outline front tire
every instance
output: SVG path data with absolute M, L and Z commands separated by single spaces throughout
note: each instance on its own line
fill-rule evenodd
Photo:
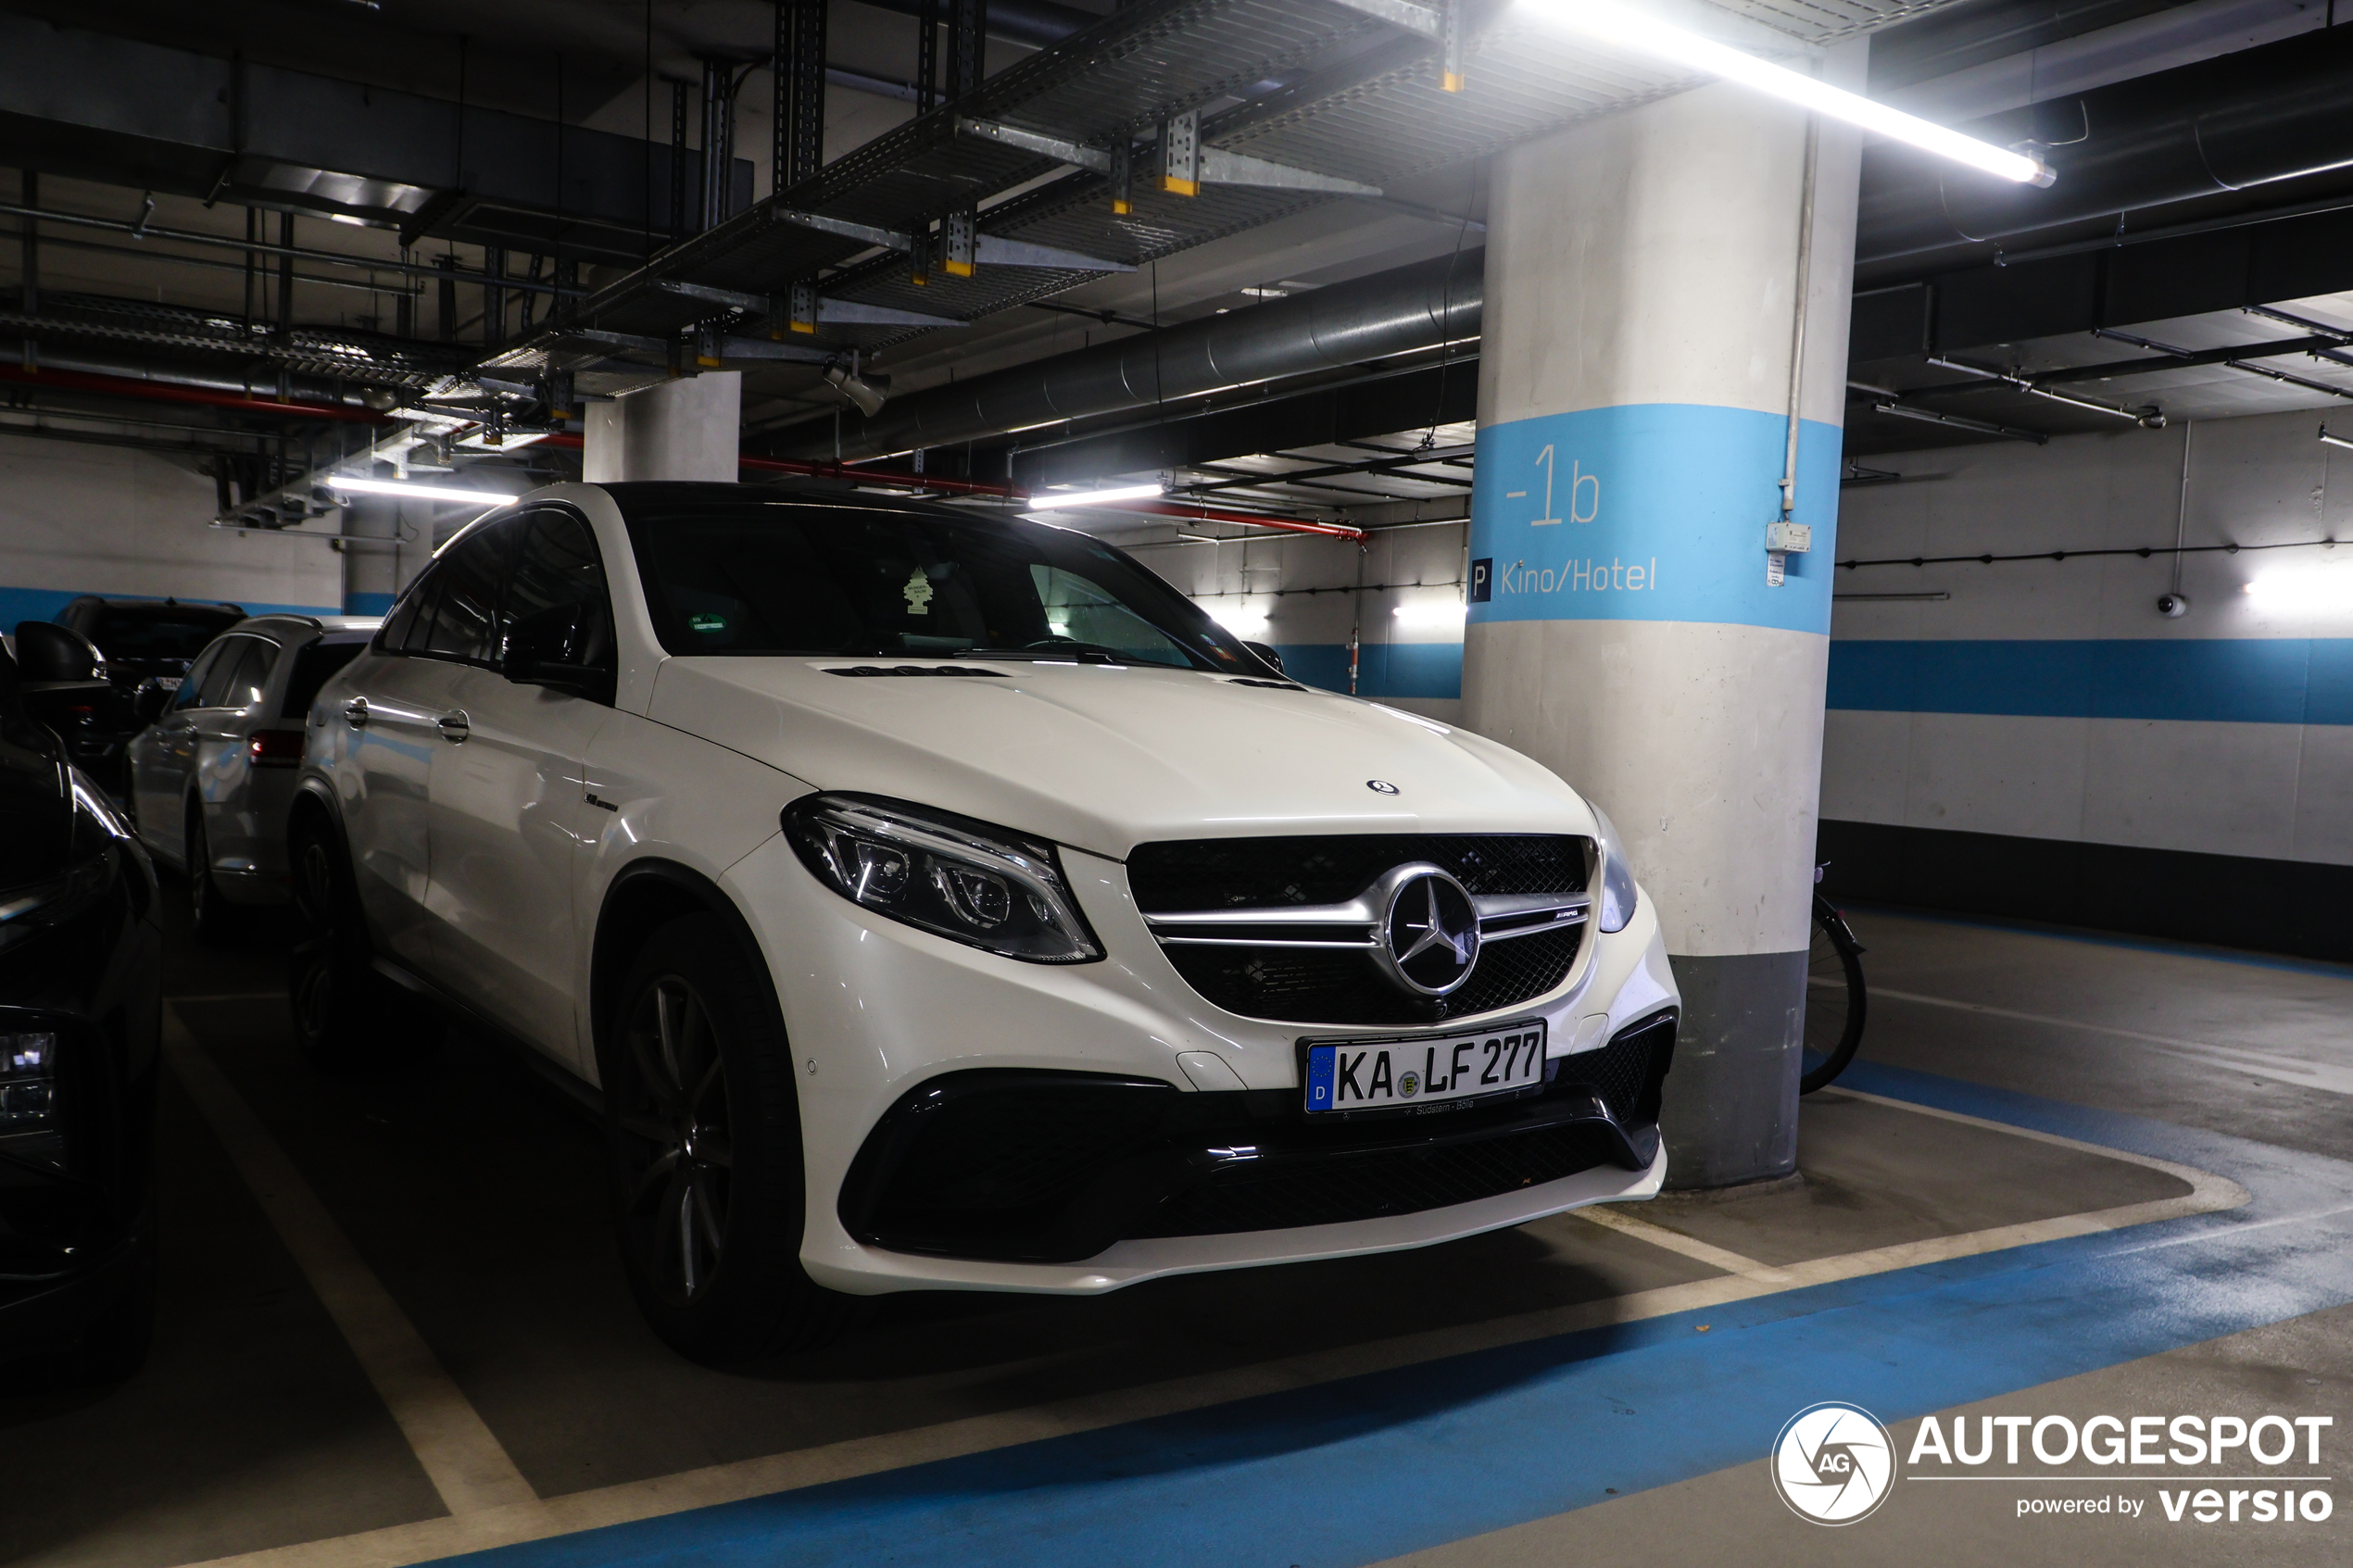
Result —
M 683 1357 L 713 1367 L 738 1367 L 821 1345 L 842 1333 L 860 1303 L 813 1284 L 799 1264 L 805 1185 L 796 1089 L 787 1041 L 768 981 L 741 955 L 733 932 L 716 916 L 697 913 L 674 920 L 654 933 L 623 978 L 600 1054 L 623 1266 L 640 1309 L 659 1337 Z

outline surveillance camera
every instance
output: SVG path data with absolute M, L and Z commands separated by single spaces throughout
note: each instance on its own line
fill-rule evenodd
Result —
M 2190 600 L 2187 595 L 2174 592 L 2169 592 L 2158 596 L 2156 602 L 2158 611 L 2166 618 L 2178 619 L 2186 615 L 2190 608 Z

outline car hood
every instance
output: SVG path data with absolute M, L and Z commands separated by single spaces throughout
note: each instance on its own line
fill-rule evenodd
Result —
M 766 762 L 823 790 L 880 795 L 954 811 L 1115 858 L 1155 839 L 1299 833 L 1476 832 L 1592 833 L 1593 816 L 1573 791 L 1541 765 L 1485 739 L 1374 703 L 1306 689 L 1244 684 L 1216 674 L 1138 666 L 957 661 L 990 674 L 837 674 L 862 662 L 846 659 L 675 657 L 660 667 L 648 716 Z

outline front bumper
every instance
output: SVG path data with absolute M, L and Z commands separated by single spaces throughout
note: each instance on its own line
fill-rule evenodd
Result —
M 946 1287 L 1086 1295 L 1165 1274 L 1385 1251 L 1473 1235 L 1597 1201 L 1650 1198 L 1659 1190 L 1665 1166 L 1653 1128 L 1618 1111 L 1586 1121 L 1595 1159 L 1555 1152 L 1517 1168 L 1516 1185 L 1457 1202 L 1404 1206 L 1364 1218 L 1188 1234 L 1138 1234 L 1133 1224 L 1079 1226 L 1053 1256 L 944 1255 L 901 1235 L 882 1246 L 852 1176 L 871 1135 L 912 1090 L 957 1073 L 1096 1073 L 1182 1098 L 1190 1121 L 1225 1139 L 1198 1138 L 1178 1152 L 1197 1167 L 1205 1149 L 1236 1148 L 1237 1127 L 1270 1154 L 1262 1169 L 1365 1154 L 1363 1147 L 1324 1148 L 1297 1114 L 1300 1037 L 1335 1030 L 1240 1018 L 1208 1004 L 1174 972 L 1136 909 L 1118 862 L 1065 850 L 1065 872 L 1110 957 L 1097 963 L 1058 966 L 1013 962 L 877 917 L 819 885 L 779 836 L 736 863 L 724 877 L 767 951 L 798 1067 L 808 1193 L 801 1261 L 819 1284 L 855 1294 Z M 1433 1039 L 1510 1019 L 1544 1018 L 1554 1063 L 1603 1048 L 1633 1024 L 1676 1009 L 1679 999 L 1647 899 L 1624 932 L 1590 938 L 1566 981 L 1549 994 L 1491 1016 L 1430 1026 Z M 1493 1118 L 1481 1110 L 1448 1126 L 1460 1135 Z M 1239 1087 L 1228 1094 L 1197 1090 L 1193 1074 Z M 1255 1224 L 1300 1210 L 1245 1215 Z M 1566 1089 L 1583 1078 L 1553 1073 Z

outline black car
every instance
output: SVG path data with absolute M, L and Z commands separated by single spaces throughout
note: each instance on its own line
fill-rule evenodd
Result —
M 78 637 L 48 623 L 28 623 L 18 632 L 18 659 L 0 651 L 0 1390 L 121 1377 L 145 1357 L 154 1293 L 153 1134 L 159 1050 L 161 929 L 156 874 L 120 815 L 72 762 L 50 719 L 104 691 Z
M 88 595 L 72 599 L 52 621 L 86 639 L 99 653 L 114 695 L 110 701 L 85 705 L 85 711 L 67 718 L 60 728 L 74 761 L 119 799 L 129 790 L 121 748 L 144 726 L 130 699 L 141 684 L 154 679 L 174 688 L 206 646 L 246 616 L 235 604 L 137 599 Z

